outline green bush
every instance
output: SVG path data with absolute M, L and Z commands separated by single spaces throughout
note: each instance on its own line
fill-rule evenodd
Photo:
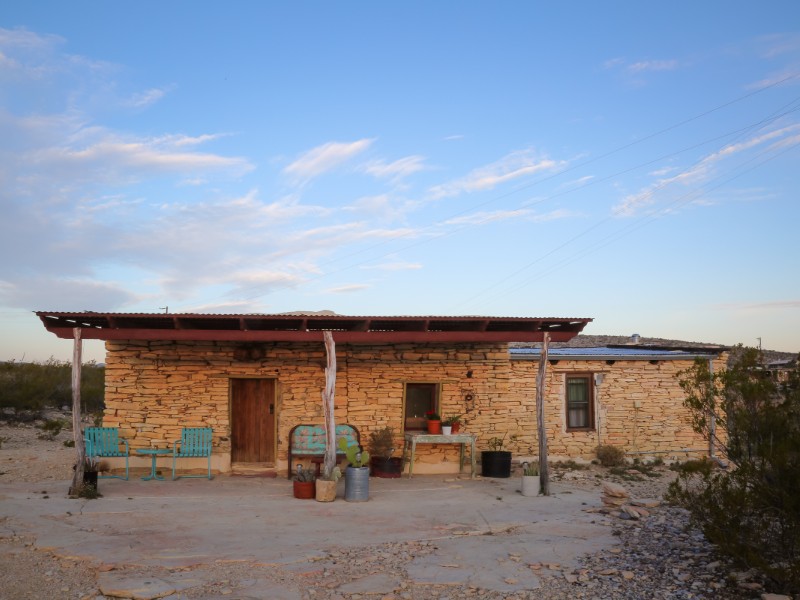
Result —
M 625 464 L 625 453 L 620 447 L 607 444 L 605 445 L 599 445 L 596 449 L 596 455 L 602 466 L 607 467 L 617 467 Z
M 50 358 L 48 361 L 25 363 L 13 361 L 0 362 L 0 407 L 9 407 L 21 410 L 39 412 L 46 408 L 58 408 L 72 405 L 71 372 L 71 363 Z M 82 410 L 88 413 L 100 411 L 104 408 L 104 367 L 92 362 L 82 365 L 81 376 L 81 398 Z
M 46 421 L 38 427 L 43 431 L 39 436 L 39 439 L 53 441 L 67 424 L 68 426 L 68 422 L 62 419 L 51 419 Z
M 717 430 L 724 433 L 725 442 L 718 447 L 730 466 L 727 470 L 716 469 L 711 461 L 691 461 L 680 466 L 678 479 L 670 485 L 668 499 L 687 508 L 708 539 L 743 566 L 756 568 L 772 580 L 774 586 L 788 593 L 800 594 L 800 367 L 792 373 L 787 384 L 779 385 L 764 375 L 760 353 L 754 349 L 744 349 L 728 370 L 711 374 L 705 361 L 699 361 L 690 369 L 679 374 L 682 387 L 687 394 L 685 403 L 692 413 L 694 429 L 707 436 L 713 432 L 709 415 L 715 414 Z

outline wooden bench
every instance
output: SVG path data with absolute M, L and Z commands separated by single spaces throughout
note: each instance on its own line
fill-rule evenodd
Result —
M 211 467 L 212 444 L 213 432 L 211 428 L 183 428 L 181 438 L 173 443 L 173 450 L 172 454 L 173 458 L 172 479 L 183 478 L 203 478 L 207 475 L 186 475 L 176 476 L 176 462 L 178 458 L 198 458 L 207 457 L 208 461 L 208 469 L 207 478 L 212 480 Z
M 288 462 L 288 478 L 291 479 L 294 473 L 293 468 L 293 460 L 301 458 L 309 458 L 316 467 L 316 475 L 320 476 L 320 468 L 324 458 L 326 442 L 326 430 L 324 425 L 298 424 L 291 429 L 289 437 Z M 337 443 L 337 452 L 336 459 L 337 463 L 345 458 L 345 454 L 338 449 L 338 439 L 344 437 L 347 441 L 347 446 L 357 446 L 361 449 L 360 435 L 356 427 L 348 424 L 336 425 L 335 431 Z

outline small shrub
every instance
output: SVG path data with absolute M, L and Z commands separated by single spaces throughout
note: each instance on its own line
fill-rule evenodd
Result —
M 74 448 L 75 446 L 75 441 L 72 439 L 68 439 L 70 440 L 65 440 L 63 443 L 64 446 L 70 448 Z
M 67 422 L 62 419 L 51 419 L 45 421 L 39 428 L 43 431 L 37 438 L 44 440 L 53 441 L 61 431 L 67 423 Z
M 557 461 L 551 464 L 552 467 L 556 469 L 573 470 L 584 470 L 588 468 L 588 466 L 578 463 L 573 460 L 568 460 L 566 461 Z
M 3 443 L 3 442 L 8 441 L 8 438 L 0 436 L 0 449 L 2 449 Z
M 607 444 L 598 446 L 596 450 L 596 455 L 602 466 L 607 467 L 615 467 L 625 465 L 625 453 L 620 447 Z
M 103 496 L 99 493 L 97 487 L 88 484 L 84 484 L 80 486 L 77 492 L 77 497 L 85 499 L 97 499 Z

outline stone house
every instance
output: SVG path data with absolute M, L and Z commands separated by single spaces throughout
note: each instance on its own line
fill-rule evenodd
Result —
M 321 331 L 332 331 L 336 347 L 335 419 L 357 426 L 365 443 L 370 433 L 386 426 L 394 428 L 399 456 L 403 433 L 421 429 L 428 409 L 446 416 L 462 415 L 465 431 L 476 435 L 478 449 L 485 449 L 490 438 L 500 438 L 517 457 L 536 454 L 535 384 L 539 350 L 512 347 L 512 342 L 539 343 L 546 332 L 554 342 L 569 342 L 591 319 L 460 317 L 351 317 L 329 314 L 242 315 L 132 314 L 37 312 L 45 327 L 60 337 L 106 340 L 106 380 L 104 426 L 118 427 L 134 453 L 137 448 L 167 447 L 180 436 L 181 427 L 211 427 L 214 432 L 212 468 L 218 471 L 265 469 L 286 473 L 289 431 L 297 424 L 323 422 L 321 395 L 325 385 L 326 352 Z M 698 357 L 713 359 L 720 352 L 605 348 L 569 352 L 564 348 L 554 349 L 549 357 L 545 422 L 552 457 L 591 458 L 598 443 L 616 444 L 632 454 L 702 453 L 703 444 L 687 424 L 674 374 Z M 454 472 L 458 467 L 458 450 L 452 445 L 427 445 L 419 449 L 415 468 L 419 473 Z

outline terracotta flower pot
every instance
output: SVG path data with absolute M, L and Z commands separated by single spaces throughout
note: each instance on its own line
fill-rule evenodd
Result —
M 461 425 L 460 422 L 454 422 L 451 426 L 451 433 L 454 434 L 459 433 Z
M 293 487 L 294 497 L 300 499 L 315 499 L 315 481 L 306 482 L 298 481 L 293 481 Z
M 427 423 L 428 433 L 433 434 L 441 434 L 441 420 L 428 420 Z

